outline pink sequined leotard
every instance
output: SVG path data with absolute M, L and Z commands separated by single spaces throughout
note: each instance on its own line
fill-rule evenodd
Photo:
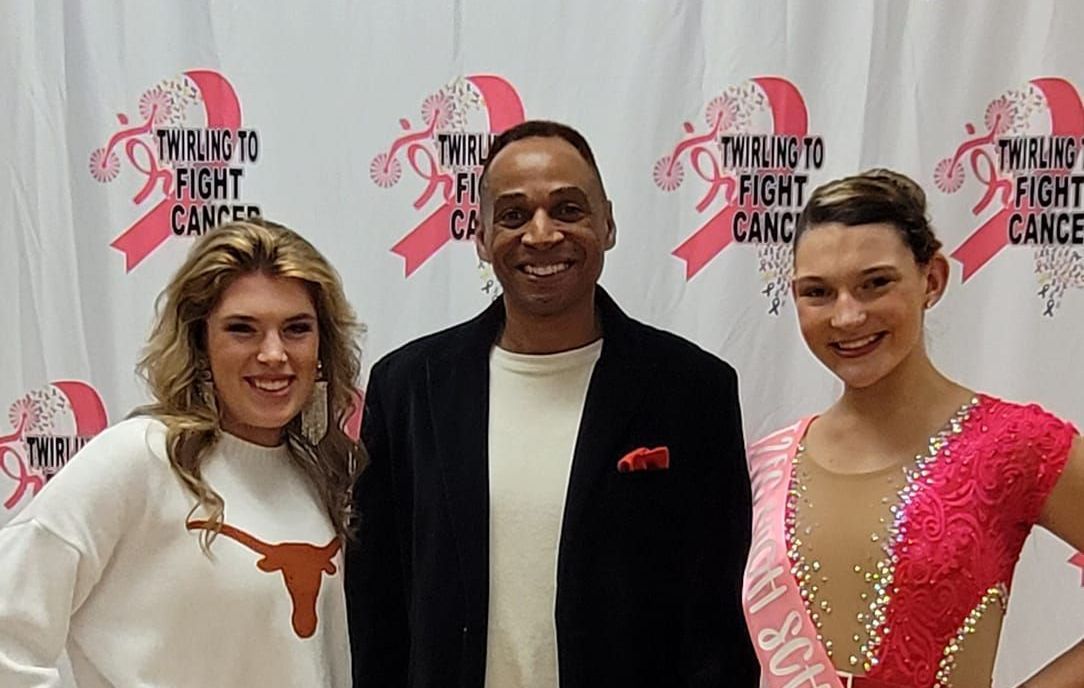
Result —
M 792 444 L 778 433 L 768 437 L 791 458 L 783 516 L 787 563 L 797 585 L 806 631 L 820 641 L 821 657 L 842 672 L 910 688 L 989 685 L 1003 610 L 1022 545 L 1065 464 L 1076 429 L 1034 405 L 1018 405 L 980 394 L 958 412 L 941 432 L 930 439 L 928 451 L 906 467 L 859 475 L 835 474 L 806 453 L 799 442 L 812 418 L 791 427 Z M 776 473 L 782 458 L 757 448 L 759 443 L 750 447 L 756 515 L 763 516 L 758 503 L 771 497 L 766 485 L 770 466 Z M 751 606 L 766 609 L 789 598 L 767 601 L 763 557 L 747 571 L 745 598 L 749 619 Z M 772 668 L 774 627 L 761 621 L 758 651 L 765 668 Z M 767 532 L 763 517 L 754 521 L 753 557 L 758 555 L 758 532 Z M 787 677 L 776 647 L 773 666 L 781 681 Z

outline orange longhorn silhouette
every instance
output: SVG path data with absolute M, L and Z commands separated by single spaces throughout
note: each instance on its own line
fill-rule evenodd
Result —
M 336 537 L 322 547 L 300 542 L 287 542 L 276 544 L 267 543 L 231 525 L 222 524 L 220 534 L 234 540 L 262 556 L 256 565 L 260 570 L 270 573 L 280 570 L 293 606 L 292 625 L 297 635 L 302 638 L 311 637 L 315 632 L 317 625 L 316 603 L 321 586 L 323 573 L 334 574 L 337 569 L 332 559 L 341 548 L 341 541 Z M 186 523 L 188 530 L 212 529 L 206 520 L 196 520 Z

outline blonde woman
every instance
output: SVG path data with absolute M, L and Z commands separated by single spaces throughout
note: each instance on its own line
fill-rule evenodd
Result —
M 68 651 L 78 688 L 149 686 L 348 686 L 350 668 L 342 578 L 341 544 L 348 531 L 349 487 L 362 450 L 340 429 L 339 421 L 350 409 L 359 368 L 358 327 L 336 272 L 310 244 L 288 228 L 256 220 L 223 225 L 198 243 L 160 296 L 158 317 L 139 367 L 154 401 L 96 437 L 0 534 L 0 684 L 6 688 L 55 685 L 59 655 Z

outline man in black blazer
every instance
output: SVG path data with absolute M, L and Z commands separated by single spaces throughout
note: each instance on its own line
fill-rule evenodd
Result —
M 356 688 L 496 688 L 558 685 L 562 688 L 755 687 L 759 673 L 741 610 L 741 577 L 750 541 L 752 500 L 744 454 L 736 376 L 729 365 L 685 340 L 627 317 L 598 284 L 604 254 L 615 242 L 614 216 L 587 141 L 570 127 L 532 120 L 506 131 L 493 142 L 482 175 L 478 253 L 492 264 L 504 294 L 478 317 L 408 344 L 377 362 L 370 375 L 362 430 L 371 461 L 356 486 L 359 538 L 347 551 L 346 585 Z

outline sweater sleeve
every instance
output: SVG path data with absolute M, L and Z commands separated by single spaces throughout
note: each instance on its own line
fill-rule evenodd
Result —
M 0 685 L 11 688 L 52 688 L 59 685 L 58 660 L 65 646 L 75 591 L 78 586 L 79 551 L 34 520 L 18 522 L 0 531 Z
M 88 597 L 107 568 L 117 546 L 146 509 L 148 467 L 154 460 L 150 442 L 153 421 L 135 418 L 106 430 L 85 446 L 12 521 L 0 529 L 0 686 L 7 688 L 52 688 L 60 684 L 57 664 L 66 644 L 71 618 Z

